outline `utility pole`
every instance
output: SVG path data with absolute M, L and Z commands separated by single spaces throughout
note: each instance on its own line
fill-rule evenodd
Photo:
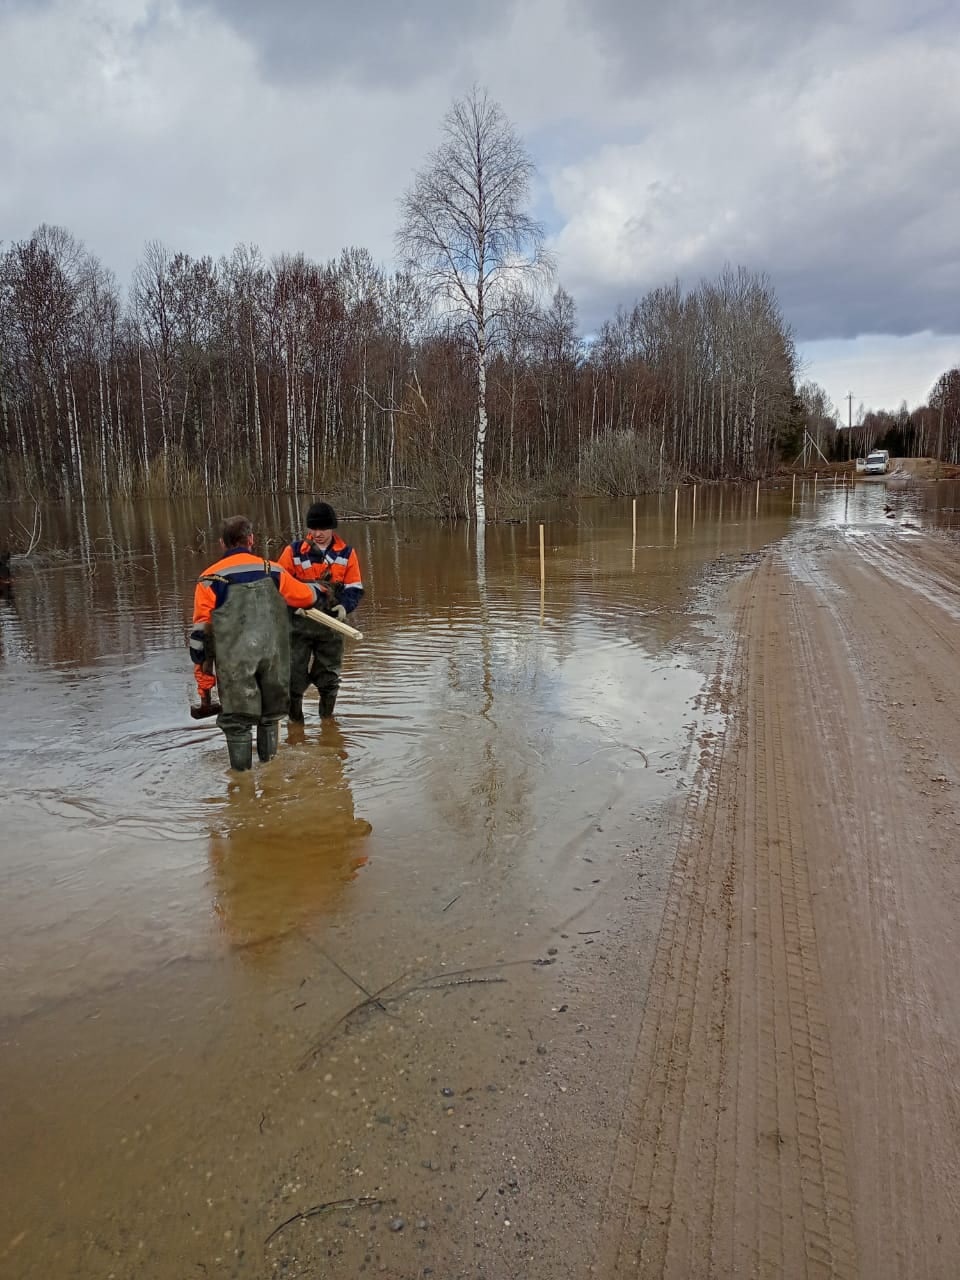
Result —
M 848 462 L 852 457 L 852 407 L 852 393 L 848 393 L 847 399 L 848 401 Z

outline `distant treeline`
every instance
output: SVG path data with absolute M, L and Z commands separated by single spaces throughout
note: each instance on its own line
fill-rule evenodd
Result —
M 836 411 L 821 388 L 814 383 L 806 383 L 800 388 L 801 414 L 808 433 L 800 443 L 801 454 L 811 465 L 816 466 L 818 453 L 831 462 L 846 462 L 865 455 L 874 448 L 887 449 L 894 457 L 928 457 L 960 465 L 960 368 L 953 368 L 939 377 L 930 393 L 928 403 L 910 412 L 905 403 L 896 411 L 879 410 L 859 411 L 856 422 L 841 426 L 838 422 Z
M 860 454 L 872 448 L 885 448 L 894 456 L 930 457 L 960 465 L 960 368 L 953 368 L 940 376 L 929 395 L 928 403 L 909 413 L 904 404 L 898 411 L 872 410 L 864 415 L 859 428 L 854 427 L 854 437 L 859 430 L 861 440 Z
M 46 225 L 0 254 L 0 436 L 5 496 L 173 494 L 303 490 L 367 495 L 378 489 L 425 503 L 439 514 L 469 512 L 476 385 L 470 347 L 451 321 L 426 304 L 409 276 L 381 271 L 367 251 L 353 247 L 323 265 L 292 254 L 266 262 L 255 248 L 239 246 L 228 259 L 193 258 L 149 242 L 124 300 L 112 274 L 65 230 Z M 562 287 L 541 300 L 517 291 L 492 334 L 487 383 L 487 478 L 493 509 L 535 495 L 580 490 L 628 494 L 650 489 L 685 474 L 708 478 L 752 476 L 799 450 L 812 409 L 796 383 L 797 353 L 768 280 L 740 268 L 685 293 L 678 285 L 653 291 L 603 325 L 588 344 L 580 332 L 574 301 Z M 946 439 L 957 449 L 956 407 Z

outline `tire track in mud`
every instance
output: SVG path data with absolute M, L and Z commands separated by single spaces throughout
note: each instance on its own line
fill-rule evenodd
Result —
M 747 739 L 754 758 L 744 776 L 752 784 L 759 819 L 752 835 L 744 840 L 744 902 L 752 884 L 757 898 L 757 982 L 754 1008 L 741 1004 L 741 1023 L 755 1026 L 761 1112 L 756 1130 L 760 1151 L 753 1159 L 761 1202 L 767 1179 L 780 1181 L 780 1206 L 767 1205 L 768 1223 L 779 1212 L 783 1248 L 778 1260 L 762 1249 L 758 1259 L 761 1272 L 771 1266 L 774 1274 L 856 1275 L 856 1264 L 839 1113 L 804 835 L 796 801 L 802 772 L 791 721 L 786 717 L 783 693 L 789 666 L 788 636 L 781 634 L 785 582 L 770 560 L 758 574 L 756 616 L 751 625 L 747 681 Z M 751 1131 L 745 1127 L 739 1134 L 744 1165 L 751 1161 Z M 773 1114 L 769 1100 L 775 1093 L 778 1106 Z M 749 1257 L 740 1264 L 747 1271 Z
M 679 847 L 666 902 L 645 1011 L 615 1157 L 606 1206 L 604 1274 L 617 1267 L 625 1252 L 634 1251 L 638 1257 L 665 1244 L 673 1200 L 654 1184 L 671 1180 L 675 1169 L 672 1156 L 683 1109 L 685 1075 L 676 1068 L 689 1058 L 693 1021 L 691 971 L 696 972 L 708 908 L 704 892 L 718 883 L 707 876 L 713 844 L 692 838 L 698 822 L 715 820 L 716 806 L 709 803 L 712 772 L 709 757 L 704 753 L 694 771 L 694 782 L 680 821 Z M 704 695 L 701 710 L 706 715 L 723 710 L 730 695 L 730 662 L 722 660 Z M 716 757 L 722 760 L 726 747 L 726 734 L 715 742 Z M 653 1150 L 663 1153 L 661 1160 L 644 1160 L 640 1156 Z
M 910 684 L 928 726 L 939 729 L 940 747 L 955 766 L 960 759 L 960 743 L 936 707 L 957 668 L 959 645 L 944 617 L 958 586 L 926 568 L 929 547 L 922 542 L 909 550 L 856 543 L 857 557 L 836 560 L 832 576 L 845 594 L 832 593 L 802 559 L 793 565 L 802 590 L 793 599 L 793 626 L 799 638 L 802 664 L 822 676 L 807 694 L 811 714 L 797 735 L 807 739 L 807 758 L 817 762 L 809 781 L 830 822 L 818 825 L 808 814 L 812 849 L 828 889 L 820 908 L 835 987 L 833 1019 L 837 1047 L 856 1080 L 846 1079 L 844 1113 L 858 1155 L 850 1175 L 863 1276 L 953 1276 L 959 1273 L 960 1241 L 956 1187 L 960 1112 L 953 1083 L 960 1067 L 957 1039 L 958 1011 L 943 988 L 941 952 L 951 924 L 933 919 L 937 901 L 957 888 L 930 859 L 923 793 L 907 775 L 919 773 L 924 759 L 911 745 L 920 735 L 898 736 L 896 717 L 877 694 L 877 674 L 911 653 L 915 667 Z M 904 609 L 907 588 L 914 592 L 913 612 Z M 930 659 L 920 657 L 924 647 L 934 650 Z
M 700 758 L 676 834 L 677 853 L 605 1204 L 604 1240 L 594 1273 L 611 1277 L 860 1277 L 864 1280 L 960 1276 L 960 992 L 952 978 L 960 945 L 960 866 L 956 856 L 960 811 L 960 728 L 953 692 L 960 679 L 960 635 L 955 626 L 960 568 L 937 540 L 871 537 L 845 540 L 840 553 L 818 540 L 795 538 L 770 551 L 740 586 L 731 648 L 716 670 L 701 711 L 726 713 L 726 729 Z
M 604 1243 L 597 1270 L 608 1276 L 683 1277 L 743 1275 L 845 1277 L 857 1274 L 841 1132 L 806 861 L 789 789 L 794 769 L 778 695 L 786 653 L 764 641 L 782 588 L 767 559 L 750 574 L 743 589 L 730 652 L 717 669 L 705 701 L 704 711 L 733 711 L 713 753 L 702 755 L 678 832 L 678 849 L 605 1207 Z
M 945 613 L 953 623 L 960 621 L 960 584 L 948 574 L 953 566 L 943 560 L 931 545 L 929 537 L 903 544 L 874 534 L 869 534 L 855 540 L 854 549 L 859 557 L 892 584 L 919 595 L 936 610 Z

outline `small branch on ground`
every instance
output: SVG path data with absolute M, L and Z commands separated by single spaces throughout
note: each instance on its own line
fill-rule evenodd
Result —
M 380 1206 L 388 1202 L 376 1197 L 352 1197 L 326 1202 L 312 1207 L 304 1211 L 295 1214 L 274 1228 L 264 1240 L 265 1246 L 287 1227 L 296 1222 L 306 1220 L 337 1208 L 352 1209 L 364 1207 Z
M 409 989 L 406 995 L 418 990 L 436 990 L 458 986 L 505 983 L 507 979 L 500 977 L 468 977 L 445 982 L 439 981 L 418 985 Z
M 386 1014 L 387 1011 L 385 1006 L 376 994 L 370 993 L 365 986 L 342 966 L 326 951 L 307 934 L 301 930 L 301 934 L 309 944 L 343 976 L 367 997 L 367 1001 L 374 1003 Z
M 388 1003 L 394 1003 L 419 990 L 440 989 L 453 986 L 507 982 L 499 976 L 487 977 L 476 976 L 489 971 L 510 967 L 524 966 L 529 967 L 547 963 L 538 959 L 523 959 L 447 972 L 441 971 L 427 976 L 399 991 L 396 995 L 388 997 Z M 387 993 L 407 981 L 412 976 L 407 973 L 385 985 L 345 1011 L 307 1051 L 298 1064 L 297 1071 L 304 1070 L 316 1057 L 335 1032 L 354 1015 L 373 1004 L 389 1015 L 382 999 Z M 305 938 L 328 959 L 326 954 L 304 933 Z M 361 991 L 365 989 L 352 979 Z

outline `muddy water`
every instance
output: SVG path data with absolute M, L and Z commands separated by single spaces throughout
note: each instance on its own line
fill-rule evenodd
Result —
M 0 1272 L 24 1277 L 312 1274 L 354 1274 L 342 1239 L 329 1272 L 299 1271 L 264 1243 L 269 1227 L 318 1200 L 389 1194 L 391 1204 L 438 1168 L 438 1122 L 464 1127 L 438 1086 L 470 1064 L 471 1088 L 497 1095 L 526 1061 L 509 1047 L 514 1021 L 556 1014 L 560 998 L 554 969 L 612 925 L 611 889 L 648 875 L 651 928 L 655 927 L 666 854 L 642 840 L 644 816 L 684 785 L 683 744 L 704 680 L 702 586 L 803 520 L 831 524 L 883 522 L 895 502 L 901 523 L 947 521 L 948 487 L 895 495 L 885 486 L 859 486 L 849 494 L 806 486 L 796 493 L 688 492 L 640 500 L 635 540 L 629 504 L 587 504 L 545 513 L 547 578 L 541 597 L 537 521 L 489 527 L 481 576 L 471 529 L 413 521 L 344 523 L 360 557 L 367 594 L 357 618 L 365 640 L 348 648 L 336 723 L 282 727 L 280 757 L 240 778 L 229 774 L 221 734 L 187 714 L 192 684 L 184 640 L 195 576 L 214 558 L 218 510 L 199 502 L 46 510 L 38 556 L 17 566 L 13 595 L 0 601 L 0 699 L 7 729 L 0 744 L 0 1127 L 4 1145 Z M 297 519 L 287 500 L 238 503 L 254 517 L 262 543 L 276 555 Z M 469 1159 L 445 1152 L 447 1213 L 460 1192 L 473 1204 Z M 0 543 L 21 541 L 33 512 L 0 511 Z M 487 1136 L 511 1115 L 487 1099 L 470 1122 Z

